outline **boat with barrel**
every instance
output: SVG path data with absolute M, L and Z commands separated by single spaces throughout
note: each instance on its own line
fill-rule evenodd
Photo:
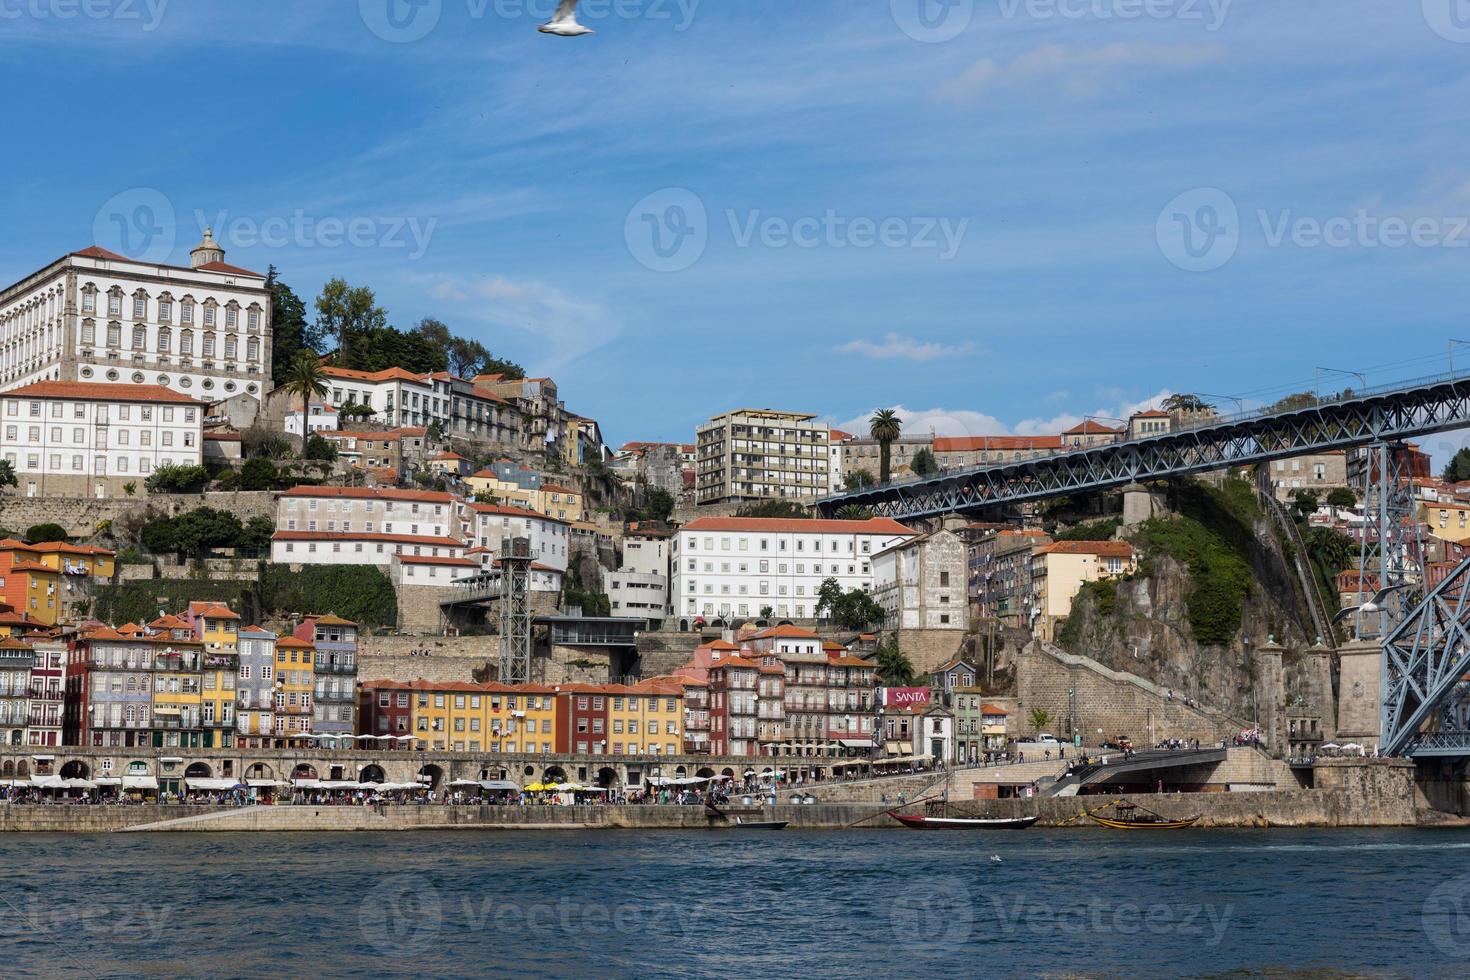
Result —
M 1201 819 L 1201 813 L 1185 818 L 1170 818 L 1129 801 L 1119 799 L 1086 812 L 1087 817 L 1102 826 L 1117 830 L 1176 830 L 1191 827 Z

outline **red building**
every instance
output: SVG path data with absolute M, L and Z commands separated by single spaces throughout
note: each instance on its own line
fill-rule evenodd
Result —
M 584 684 L 558 685 L 555 695 L 558 699 L 555 717 L 555 751 L 559 754 L 606 754 L 608 750 L 609 715 L 607 694 L 603 688 Z

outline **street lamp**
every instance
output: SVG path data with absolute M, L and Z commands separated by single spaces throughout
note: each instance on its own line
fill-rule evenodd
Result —
M 1195 396 L 1200 399 L 1207 398 L 1226 399 L 1236 403 L 1238 414 L 1245 415 L 1244 403 L 1242 399 L 1232 395 L 1214 394 L 1202 392 L 1194 392 Z
M 1317 400 L 1321 402 L 1320 391 L 1320 377 L 1323 372 L 1353 377 L 1359 380 L 1365 390 L 1368 386 L 1366 375 L 1359 372 L 1319 366 L 1315 368 L 1315 391 L 1317 395 Z

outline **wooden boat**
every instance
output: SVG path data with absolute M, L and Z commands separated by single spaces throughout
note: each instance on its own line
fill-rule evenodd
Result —
M 1086 815 L 1097 824 L 1116 830 L 1173 830 L 1191 827 L 1202 818 L 1200 814 L 1181 819 L 1171 819 L 1125 800 L 1120 800 L 1109 803 L 1090 811 Z M 1113 809 L 1113 816 L 1102 816 L 1102 811 Z
M 907 827 L 922 830 L 1016 830 L 1029 828 L 1037 822 L 1039 817 L 1035 816 L 1014 818 L 937 817 L 933 816 L 902 814 L 895 810 L 888 810 L 887 815 Z
M 788 826 L 789 821 L 769 821 L 747 820 L 746 818 L 737 816 L 731 826 L 735 829 L 746 830 L 782 830 Z

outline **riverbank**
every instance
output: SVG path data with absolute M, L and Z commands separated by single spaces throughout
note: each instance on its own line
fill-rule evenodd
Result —
M 63 805 L 0 805 L 0 833 L 372 832 L 625 829 L 652 830 L 731 829 L 721 821 L 710 821 L 702 806 L 463 806 L 423 805 L 343 806 L 297 805 L 215 806 L 195 805 L 91 806 Z M 1199 828 L 1318 828 L 1446 826 L 1447 815 L 1415 809 L 1410 798 L 1397 807 L 1336 791 L 1293 790 L 1243 793 L 1131 795 L 1130 799 L 1173 818 L 1200 815 Z M 842 830 L 856 823 L 869 830 L 900 827 L 872 803 L 818 803 L 809 805 L 784 804 L 764 809 L 762 819 L 788 820 L 792 830 Z M 1097 829 L 1082 814 L 1104 800 L 1098 797 L 968 801 L 958 805 L 965 811 L 987 817 L 1038 816 L 1038 826 Z

